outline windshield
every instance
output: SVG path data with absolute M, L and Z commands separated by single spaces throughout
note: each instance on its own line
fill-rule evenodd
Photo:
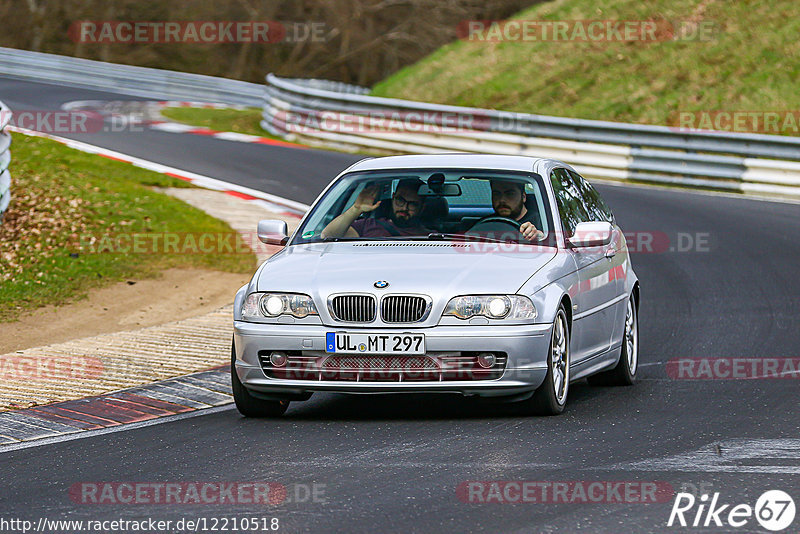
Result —
M 543 182 L 539 175 L 531 173 L 466 169 L 443 170 L 438 169 L 354 172 L 341 177 L 315 206 L 297 232 L 291 244 L 303 244 L 328 241 L 365 240 L 407 240 L 428 239 L 465 241 L 469 240 L 526 243 L 552 246 L 552 220 Z

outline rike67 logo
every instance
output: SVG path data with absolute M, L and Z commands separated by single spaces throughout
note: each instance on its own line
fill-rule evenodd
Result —
M 754 507 L 748 504 L 729 504 L 720 502 L 720 493 L 714 493 L 710 500 L 708 494 L 703 494 L 698 499 L 690 493 L 677 493 L 670 515 L 667 526 L 694 527 L 699 527 L 703 528 L 724 526 L 736 528 L 748 527 L 752 528 L 753 517 L 763 529 L 775 532 L 782 531 L 791 525 L 795 517 L 796 511 L 795 504 L 791 496 L 780 490 L 769 490 L 762 494 L 757 500 Z

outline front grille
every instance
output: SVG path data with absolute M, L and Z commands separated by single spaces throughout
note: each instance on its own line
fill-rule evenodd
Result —
M 356 370 L 404 370 L 427 369 L 437 369 L 436 363 L 430 358 L 426 356 L 409 356 L 381 355 L 359 356 L 341 355 L 343 356 L 331 356 L 325 359 L 322 369 Z
M 500 378 L 505 370 L 507 357 L 504 353 L 497 353 L 497 362 L 493 368 L 484 369 L 477 366 L 477 353 L 457 352 L 445 352 L 427 355 L 404 356 L 400 355 L 332 355 L 311 351 L 288 351 L 287 364 L 283 367 L 273 367 L 269 360 L 270 351 L 259 351 L 259 360 L 266 377 L 277 379 L 313 381 L 388 382 L 429 382 L 491 380 Z
M 387 323 L 412 323 L 422 320 L 427 309 L 427 302 L 423 297 L 417 296 L 398 296 L 394 295 L 384 297 L 381 302 L 381 312 L 382 320 Z
M 321 380 L 362 381 L 394 381 L 438 380 L 438 366 L 434 360 L 426 356 L 369 355 L 343 355 L 341 356 L 330 356 L 325 359 L 322 365 Z
M 334 297 L 331 301 L 331 314 L 339 321 L 355 323 L 368 323 L 374 321 L 376 314 L 376 306 L 375 297 L 368 295 L 342 295 Z

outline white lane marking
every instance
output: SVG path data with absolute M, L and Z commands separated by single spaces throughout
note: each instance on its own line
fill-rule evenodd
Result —
M 92 108 L 103 107 L 109 104 L 123 104 L 139 103 L 164 107 L 198 108 L 205 109 L 224 109 L 245 110 L 256 107 L 239 104 L 216 103 L 192 101 L 166 100 L 157 101 L 155 100 L 78 100 L 66 102 L 60 107 L 65 110 L 69 110 L 85 108 Z
M 733 439 L 711 443 L 696 450 L 661 458 L 655 458 L 629 463 L 622 463 L 596 468 L 606 470 L 611 469 L 653 471 L 720 472 L 737 473 L 792 474 L 800 474 L 800 439 L 787 438 L 785 439 Z
M 163 131 L 174 133 L 183 133 L 198 129 L 200 128 L 196 126 L 181 124 L 179 123 L 167 122 L 164 123 L 154 124 L 149 125 L 150 129 L 158 130 Z
M 233 409 L 235 405 L 231 404 L 204 409 L 201 409 L 191 412 L 161 417 L 145 421 L 74 433 L 61 435 L 16 443 L 10 444 L 0 445 L 0 454 L 13 451 L 81 439 L 107 434 L 147 427 L 155 425 L 173 422 L 194 417 L 216 413 Z
M 215 138 L 220 139 L 231 141 L 241 142 L 252 143 L 260 141 L 263 137 L 249 134 L 240 133 L 236 132 L 219 132 L 214 135 Z

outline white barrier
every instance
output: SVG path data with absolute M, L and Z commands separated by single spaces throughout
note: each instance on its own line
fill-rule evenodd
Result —
M 5 129 L 12 117 L 11 112 L 6 105 L 0 102 L 0 222 L 2 222 L 5 212 L 9 205 L 11 196 L 11 176 L 9 170 L 11 156 L 9 148 L 11 144 L 11 134 Z

